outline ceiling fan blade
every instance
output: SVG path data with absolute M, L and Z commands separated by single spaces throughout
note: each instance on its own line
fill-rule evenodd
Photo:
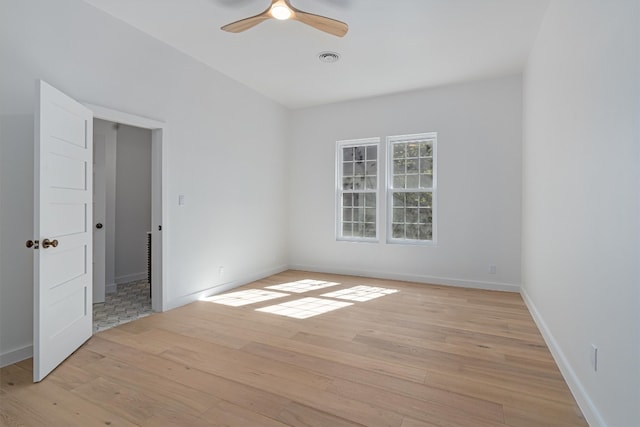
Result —
M 272 18 L 269 13 L 270 9 L 266 9 L 265 11 L 260 14 L 247 18 L 236 21 L 221 27 L 221 29 L 228 32 L 237 33 L 245 31 L 251 28 L 264 21 Z
M 297 20 L 314 28 L 339 37 L 343 37 L 348 31 L 348 26 L 346 23 L 330 18 L 302 11 L 292 6 L 288 0 L 284 0 L 287 5 L 293 12 L 291 19 Z
M 260 14 L 231 23 L 221 27 L 222 30 L 234 33 L 242 32 L 251 28 L 264 21 L 275 17 L 273 13 L 275 6 L 288 8 L 291 13 L 290 19 L 296 20 L 322 31 L 342 38 L 348 32 L 348 26 L 346 23 L 326 17 L 302 11 L 292 6 L 289 0 L 271 0 L 271 6 L 269 7 Z M 286 19 L 289 17 L 279 18 L 280 19 Z

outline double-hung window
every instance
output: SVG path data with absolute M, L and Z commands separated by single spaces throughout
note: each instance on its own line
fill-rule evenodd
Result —
M 337 163 L 336 167 L 337 175 L 336 185 L 337 197 L 337 237 L 341 240 L 366 241 L 378 241 L 378 195 L 379 187 L 378 183 L 379 137 L 359 140 L 341 141 L 337 143 Z
M 380 138 L 375 138 L 341 141 L 337 142 L 336 163 L 336 234 L 338 240 L 374 242 L 378 242 L 381 229 L 386 238 L 386 242 L 393 244 L 434 244 L 436 240 L 436 151 L 437 133 L 424 133 L 420 134 L 387 137 L 386 146 L 381 147 Z M 380 196 L 379 176 L 386 178 L 385 194 Z M 379 220 L 386 221 L 386 227 L 379 228 Z
M 426 133 L 413 135 L 387 137 L 387 241 L 391 243 L 435 243 L 436 161 L 436 133 Z

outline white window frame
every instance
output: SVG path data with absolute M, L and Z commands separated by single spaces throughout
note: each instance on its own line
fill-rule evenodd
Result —
M 390 136 L 386 138 L 386 205 L 386 241 L 390 244 L 416 245 L 425 246 L 435 246 L 437 242 L 437 138 L 437 132 L 431 132 L 417 134 Z M 432 140 L 433 175 L 432 188 L 418 188 L 404 189 L 403 192 L 411 192 L 411 190 L 418 192 L 426 191 L 431 192 L 432 196 L 432 240 L 405 239 L 393 238 L 393 193 L 401 190 L 393 188 L 393 181 L 394 177 L 393 172 L 393 144 L 401 142 L 406 143 L 426 140 Z
M 380 241 L 381 205 L 380 189 L 381 183 L 380 176 L 384 169 L 382 165 L 385 161 L 384 154 L 381 149 L 381 138 L 377 137 L 371 138 L 336 141 L 336 167 L 335 171 L 336 209 L 335 208 L 336 215 L 335 219 L 336 229 L 336 240 L 340 241 L 376 243 Z M 365 193 L 376 193 L 376 238 L 343 236 L 343 208 L 342 204 L 344 188 L 343 190 L 343 176 L 342 168 L 343 160 L 343 148 L 360 146 L 373 145 L 377 146 L 377 161 L 376 186 L 375 190 L 365 190 L 360 192 Z

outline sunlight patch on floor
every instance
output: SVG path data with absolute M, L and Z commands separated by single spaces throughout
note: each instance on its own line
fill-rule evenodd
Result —
M 321 289 L 328 287 L 339 285 L 339 283 L 308 279 L 293 282 L 269 286 L 266 287 L 266 289 L 272 289 L 295 293 L 303 293 L 316 290 Z
M 321 295 L 323 297 L 327 297 L 362 302 L 371 300 L 380 297 L 398 292 L 396 289 L 391 289 L 361 285 L 346 289 L 332 292 Z
M 353 305 L 352 303 L 341 302 L 322 299 L 318 298 L 309 297 L 261 308 L 255 310 L 299 319 L 304 319 L 339 309 L 345 307 Z
M 260 289 L 252 289 L 229 293 L 211 296 L 201 299 L 204 301 L 236 307 L 242 306 L 273 299 L 289 296 L 289 294 L 282 293 L 262 290 Z

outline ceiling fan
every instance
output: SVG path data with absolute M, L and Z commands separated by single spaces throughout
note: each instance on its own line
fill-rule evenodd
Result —
M 222 30 L 234 33 L 243 32 L 266 20 L 271 19 L 285 20 L 289 19 L 296 20 L 319 30 L 342 38 L 348 32 L 348 26 L 346 23 L 326 17 L 305 12 L 295 8 L 291 4 L 289 0 L 271 0 L 271 5 L 260 14 L 231 23 L 221 27 Z

